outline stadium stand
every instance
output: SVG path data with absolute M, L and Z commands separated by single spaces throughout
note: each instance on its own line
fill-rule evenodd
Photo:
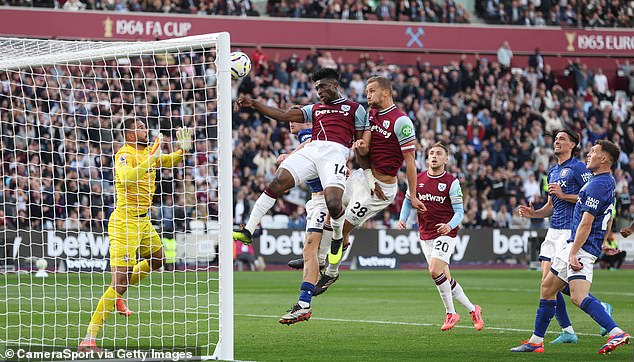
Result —
M 553 74 L 547 62 L 541 70 L 530 67 L 505 70 L 497 63 L 476 57 L 473 63 L 464 56 L 441 67 L 423 63 L 401 66 L 385 64 L 365 54 L 354 64 L 337 64 L 327 52 L 307 51 L 303 55 L 272 61 L 259 46 L 251 56 L 254 61 L 254 71 L 240 83 L 234 85 L 234 94 L 248 94 L 269 104 L 283 108 L 317 101 L 307 76 L 318 67 L 334 66 L 341 70 L 343 87 L 350 98 L 363 102 L 364 80 L 375 73 L 393 78 L 397 103 L 415 122 L 420 146 L 417 152 L 418 168 L 424 168 L 424 148 L 438 139 L 451 144 L 453 154 L 450 171 L 460 176 L 464 191 L 466 208 L 465 227 L 526 227 L 528 222 L 510 214 L 519 205 L 532 201 L 537 207 L 545 201 L 544 183 L 546 171 L 553 162 L 551 133 L 563 127 L 572 129 L 582 136 L 582 153 L 588 151 L 594 140 L 607 136 L 620 145 L 623 151 L 616 172 L 619 211 L 624 215 L 633 215 L 634 173 L 634 93 L 615 90 L 613 84 L 606 84 L 599 70 L 591 70 L 575 60 L 568 68 L 576 83 L 568 87 L 558 84 L 563 74 Z M 63 92 L 44 92 L 38 86 L 38 78 L 22 77 L 13 72 L 11 84 L 6 73 L 0 73 L 0 107 L 14 110 L 0 115 L 2 168 L 0 228 L 81 229 L 104 230 L 113 207 L 112 153 L 121 140 L 118 121 L 133 106 L 122 98 L 123 90 L 132 88 L 134 76 L 141 67 L 121 67 L 114 76 L 102 78 L 102 86 L 110 88 L 109 97 L 95 98 L 94 93 L 85 92 L 78 78 L 51 68 L 47 77 L 55 77 Z M 275 173 L 274 158 L 295 148 L 297 142 L 286 126 L 244 109 L 234 113 L 234 177 L 235 223 L 244 222 L 255 199 Z M 198 132 L 215 132 L 215 102 L 193 102 L 198 91 L 191 80 L 175 83 L 179 76 L 161 79 L 161 74 L 212 76 L 208 69 L 196 65 L 187 57 L 158 59 L 165 66 L 159 68 L 155 97 L 146 99 L 154 107 L 143 107 L 142 92 L 136 94 L 137 114 L 146 120 L 150 129 L 159 129 L 167 119 L 181 119 L 184 125 L 195 126 Z M 153 208 L 154 220 L 162 220 L 165 229 L 188 227 L 190 221 L 215 215 L 215 195 L 209 191 L 215 180 L 207 166 L 216 161 L 205 150 L 205 144 L 198 142 L 194 156 L 188 159 L 190 174 L 178 168 L 159 176 L 160 189 L 177 191 L 173 200 L 170 192 L 163 193 L 162 208 Z M 273 215 L 292 215 L 309 194 L 305 188 L 274 205 Z M 406 185 L 401 181 L 400 193 L 391 209 L 392 222 L 396 220 Z M 99 117 L 108 103 L 116 105 L 113 123 Z M 390 224 L 384 214 L 367 226 Z M 73 117 L 60 117 L 60 106 L 72 111 Z M 272 217 L 275 225 L 282 224 L 281 218 Z M 192 117 L 192 107 L 203 107 Z M 292 226 L 303 224 L 293 219 Z M 28 97 L 14 98 L 22 93 Z M 167 89 L 182 89 L 178 93 Z

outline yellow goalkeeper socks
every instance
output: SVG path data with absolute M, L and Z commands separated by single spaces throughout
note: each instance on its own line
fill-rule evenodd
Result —
M 105 292 L 101 298 L 98 304 L 96 309 L 91 318 L 90 323 L 87 330 L 87 334 L 95 337 L 97 336 L 105 321 L 113 310 L 114 310 L 116 299 L 122 297 L 110 286 Z
M 146 277 L 149 275 L 151 268 L 148 260 L 143 260 L 143 261 L 135 265 L 133 269 L 132 275 L 130 279 L 129 285 L 136 285 Z

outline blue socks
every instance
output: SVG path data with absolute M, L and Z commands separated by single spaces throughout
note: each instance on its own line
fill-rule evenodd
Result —
M 556 300 L 549 300 L 541 299 L 537 312 L 535 322 L 534 330 L 533 335 L 543 338 L 544 337 L 549 324 L 555 313 L 557 302 Z
M 301 285 L 300 291 L 299 302 L 300 306 L 304 307 L 308 307 L 310 305 L 315 287 L 315 285 L 308 282 L 303 282 Z
M 571 322 L 567 313 L 565 300 L 562 293 L 558 291 L 557 295 L 556 306 L 555 316 L 561 328 L 563 329 L 571 326 Z
M 593 297 L 589 296 L 584 299 L 581 304 L 581 309 L 589 315 L 593 319 L 602 327 L 609 331 L 618 326 L 614 321 L 608 314 L 603 306 L 599 300 Z

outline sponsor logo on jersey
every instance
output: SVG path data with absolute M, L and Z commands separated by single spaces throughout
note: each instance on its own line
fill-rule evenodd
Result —
M 600 201 L 591 197 L 588 197 L 585 202 L 585 205 L 593 209 L 597 209 L 598 206 Z
M 439 183 L 438 186 L 438 190 L 441 192 L 445 191 L 447 186 L 447 184 L 443 183 Z
M 383 123 L 383 127 L 386 129 L 388 129 L 390 125 L 390 121 L 388 120 L 384 120 Z
M 429 201 L 433 202 L 444 203 L 446 199 L 446 196 L 440 196 L 428 194 L 425 194 L 417 193 L 418 199 L 422 201 Z
M 584 182 L 588 182 L 591 178 L 592 177 L 592 173 L 590 172 L 585 172 L 587 173 L 583 173 L 581 176 Z
M 351 108 L 350 105 L 345 105 L 345 104 L 341 106 L 341 108 L 342 110 L 348 112 L 346 111 L 350 111 Z
M 405 137 L 408 137 L 413 134 L 413 130 L 411 126 L 407 125 L 401 129 L 401 135 Z
M 348 112 L 341 110 L 329 109 L 325 109 L 323 110 L 319 110 L 315 111 L 315 117 L 328 114 L 343 114 L 344 116 L 348 116 L 349 114 Z
M 392 133 L 385 130 L 376 124 L 371 126 L 370 131 L 374 131 L 384 135 L 385 138 L 389 138 L 392 134 Z

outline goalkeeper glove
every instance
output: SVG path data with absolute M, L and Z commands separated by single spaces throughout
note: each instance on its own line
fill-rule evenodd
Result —
M 176 135 L 177 140 L 180 148 L 182 151 L 187 152 L 191 150 L 193 141 L 192 140 L 192 129 L 188 127 L 182 127 L 177 130 Z
M 152 166 L 154 166 L 161 156 L 162 150 L 161 146 L 163 138 L 163 134 L 159 134 L 152 146 L 150 147 L 149 154 L 151 160 Z

